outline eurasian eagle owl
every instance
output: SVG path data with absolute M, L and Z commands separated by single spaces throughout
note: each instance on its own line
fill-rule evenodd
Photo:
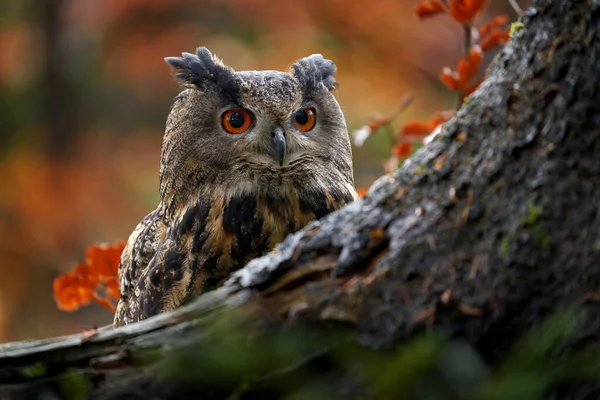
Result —
M 182 57 L 166 58 L 184 89 L 175 99 L 166 124 L 160 163 L 160 202 L 157 208 L 145 217 L 131 234 L 120 261 L 119 272 L 121 295 L 114 321 L 116 327 L 176 308 L 208 286 L 214 285 L 250 260 L 269 251 L 288 234 L 296 231 L 312 220 L 320 218 L 357 198 L 354 187 L 350 140 L 342 111 L 331 91 L 337 86 L 334 76 L 335 65 L 318 54 L 296 61 L 289 72 L 269 71 L 246 71 L 236 72 L 211 54 L 208 49 L 201 47 L 193 54 L 183 53 Z

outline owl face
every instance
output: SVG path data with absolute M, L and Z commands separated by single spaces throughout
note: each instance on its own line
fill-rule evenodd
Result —
M 278 184 L 294 184 L 299 179 L 325 182 L 334 179 L 352 180 L 351 151 L 350 142 L 343 114 L 331 90 L 337 85 L 333 77 L 335 65 L 319 55 L 312 55 L 293 64 L 290 72 L 270 71 L 246 71 L 236 72 L 223 64 L 204 48 L 199 48 L 195 55 L 184 53 L 182 58 L 166 58 L 167 62 L 175 68 L 176 76 L 186 89 L 176 98 L 168 119 L 161 162 L 161 187 L 170 186 L 173 191 L 198 181 L 233 185 L 236 181 L 239 187 L 261 187 L 267 190 Z M 341 171 L 344 176 L 335 177 L 333 171 Z
M 273 171 L 284 170 L 305 157 L 328 158 L 332 156 L 331 145 L 337 141 L 339 147 L 348 137 L 342 113 L 333 95 L 324 87 L 320 88 L 311 96 L 306 96 L 299 81 L 288 73 L 273 71 L 241 72 L 237 74 L 240 89 L 239 104 L 228 104 L 222 113 L 219 109 L 221 130 L 224 134 L 223 140 L 231 142 L 237 156 L 235 161 L 260 164 Z

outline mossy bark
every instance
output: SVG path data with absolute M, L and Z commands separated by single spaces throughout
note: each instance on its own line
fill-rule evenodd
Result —
M 288 237 L 275 253 L 253 261 L 235 274 L 223 287 L 174 312 L 116 330 L 104 329 L 86 340 L 80 335 L 34 342 L 11 343 L 0 347 L 0 397 L 25 398 L 43 393 L 64 393 L 72 384 L 92 398 L 161 398 L 190 391 L 217 398 L 267 389 L 269 379 L 287 380 L 308 364 L 329 378 L 321 383 L 339 393 L 365 390 L 364 385 L 353 381 L 328 355 L 344 343 L 384 351 L 428 330 L 467 342 L 489 368 L 499 364 L 523 335 L 557 310 L 575 307 L 577 326 L 566 348 L 598 343 L 600 328 L 600 35 L 600 3 L 593 1 L 539 0 L 523 19 L 524 26 L 496 58 L 485 81 L 432 143 L 420 150 L 391 175 L 381 178 L 364 198 Z M 205 377 L 219 341 L 238 340 L 235 350 L 259 357 L 251 348 L 277 332 L 291 338 L 300 333 L 305 340 L 295 341 L 285 362 L 253 366 L 261 373 L 243 382 L 176 379 L 187 372 L 180 368 L 193 355 L 213 354 L 201 367 Z M 600 398 L 600 388 L 592 383 L 548 389 L 552 398 Z M 227 336 L 233 329 L 237 339 Z

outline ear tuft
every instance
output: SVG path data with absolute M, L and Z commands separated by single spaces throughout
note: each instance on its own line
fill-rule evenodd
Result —
M 336 69 L 335 64 L 330 60 L 326 59 L 320 54 L 314 54 L 299 60 L 292 65 L 293 74 L 300 82 L 306 92 L 309 93 L 316 91 L 322 85 L 328 90 L 332 90 L 338 86 L 338 84 L 334 76 Z
M 204 89 L 209 85 L 214 85 L 222 92 L 230 94 L 237 93 L 238 89 L 235 72 L 231 68 L 226 66 L 205 47 L 198 47 L 195 55 L 186 52 L 182 53 L 182 57 L 166 57 L 165 61 L 175 69 L 175 76 L 184 86 L 188 87 L 192 86 L 200 89 Z

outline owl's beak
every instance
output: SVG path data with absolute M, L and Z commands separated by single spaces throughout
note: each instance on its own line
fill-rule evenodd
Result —
M 272 133 L 274 148 L 273 146 L 274 151 L 273 155 L 275 159 L 279 161 L 280 166 L 282 167 L 286 151 L 286 140 L 284 134 L 283 128 L 278 126 L 273 129 Z

